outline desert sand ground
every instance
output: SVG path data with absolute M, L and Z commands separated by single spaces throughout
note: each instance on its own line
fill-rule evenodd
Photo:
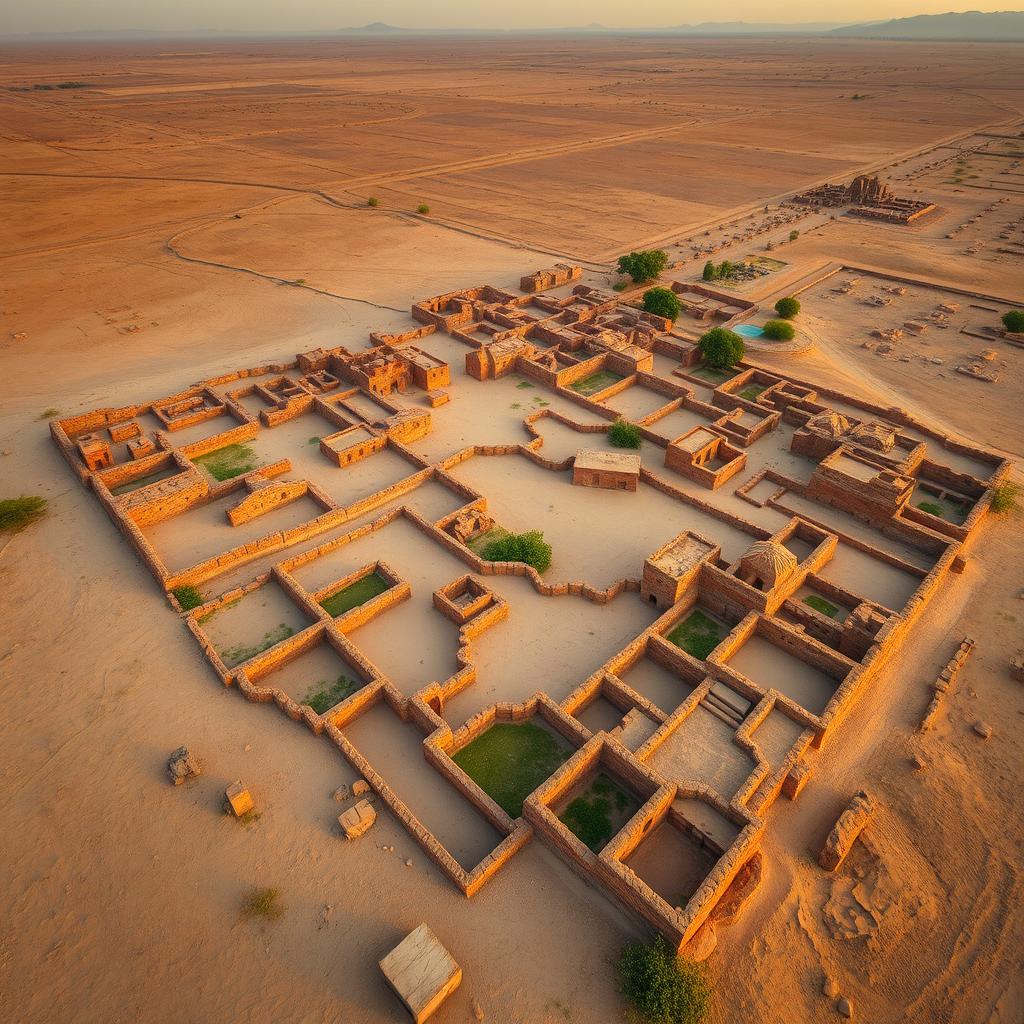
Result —
M 6 822 L 0 996 L 11 1021 L 397 1020 L 399 1011 L 374 962 L 423 917 L 447 923 L 467 979 L 437 1020 L 470 1020 L 473 998 L 493 1021 L 625 1020 L 611 962 L 639 928 L 534 841 L 472 901 L 461 898 L 386 813 L 368 842 L 338 846 L 331 791 L 355 776 L 333 751 L 284 718 L 224 691 L 148 575 L 61 461 L 40 417 L 171 393 L 188 381 L 319 345 L 359 344 L 368 331 L 403 323 L 411 300 L 475 282 L 507 286 L 557 253 L 582 261 L 594 282 L 610 281 L 610 256 L 655 238 L 689 258 L 692 239 L 805 185 L 875 167 L 909 175 L 978 130 L 1020 131 L 1023 86 L 1016 49 L 850 43 L 506 40 L 174 46 L 4 51 L 1 86 L 85 80 L 89 89 L 1 93 L 3 201 L 0 447 L 4 492 L 45 494 L 50 516 L 0 547 L 3 701 L 0 797 Z M 832 1020 L 835 1010 L 820 994 L 825 969 L 868 1021 L 1015 1022 L 1021 1018 L 1021 927 L 1020 690 L 1004 668 L 1020 644 L 1020 513 L 985 526 L 958 586 L 934 599 L 900 655 L 833 738 L 806 793 L 773 809 L 764 883 L 712 959 L 718 1021 Z M 938 425 L 1019 456 L 1021 352 L 1005 350 L 996 385 L 862 350 L 865 322 L 812 293 L 806 301 L 816 345 L 801 356 L 761 356 L 755 361 L 909 408 Z M 826 262 L 847 261 L 1021 300 L 1019 261 L 964 254 L 965 240 L 943 235 L 990 203 L 993 193 L 921 171 L 912 186 L 934 191 L 942 212 L 912 230 L 811 217 L 772 253 L 788 265 L 743 294 L 772 297 Z M 812 860 L 839 809 L 860 786 L 876 790 L 884 810 L 842 877 L 826 879 Z M 981 641 L 939 728 L 922 740 L 911 737 L 951 645 L 968 633 Z M 472 440 L 522 439 L 521 413 L 487 392 L 466 400 L 485 416 Z M 251 884 L 279 885 L 289 910 L 268 926 L 239 920 L 240 897 Z M 249 830 L 220 815 L 222 786 L 239 776 L 250 782 L 264 814 Z M 163 761 L 183 741 L 203 753 L 207 774 L 186 792 L 167 786 Z M 545 670 L 556 679 L 580 679 L 605 652 L 555 651 Z M 506 653 L 497 634 L 486 652 L 498 670 Z M 970 731 L 979 718 L 995 727 L 987 743 Z M 626 615 L 623 634 L 646 624 L 639 612 Z M 914 773 L 907 758 L 919 749 L 929 768 Z M 571 963 L 563 956 L 567 928 L 578 946 Z M 460 426 L 437 444 L 464 445 Z

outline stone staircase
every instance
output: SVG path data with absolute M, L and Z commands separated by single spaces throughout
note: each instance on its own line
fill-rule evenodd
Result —
M 734 730 L 739 727 L 753 706 L 751 702 L 723 683 L 716 681 L 709 691 L 701 700 L 701 706 Z

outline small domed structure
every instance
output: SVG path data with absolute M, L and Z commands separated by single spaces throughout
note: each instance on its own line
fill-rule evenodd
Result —
M 850 430 L 850 422 L 846 417 L 832 409 L 828 409 L 811 417 L 807 422 L 807 428 L 823 433 L 833 438 L 837 439 Z
M 896 438 L 895 431 L 890 427 L 878 421 L 872 421 L 859 424 L 849 431 L 848 435 L 849 439 L 867 448 L 881 452 L 888 452 L 894 447 Z
M 796 570 L 797 560 L 793 553 L 779 543 L 768 540 L 756 541 L 741 558 L 737 574 L 738 578 L 760 590 L 771 590 L 786 580 Z

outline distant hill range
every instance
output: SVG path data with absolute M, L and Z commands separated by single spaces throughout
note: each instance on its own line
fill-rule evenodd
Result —
M 40 32 L 6 36 L 10 39 L 33 40 L 61 39 L 72 40 L 165 40 L 173 38 L 288 37 L 322 38 L 326 36 L 445 36 L 543 35 L 568 36 L 588 35 L 717 36 L 806 36 L 904 40 L 1024 42 L 1024 11 L 986 12 L 971 11 L 900 18 L 879 22 L 852 24 L 837 22 L 778 23 L 742 22 L 710 22 L 663 27 L 629 27 L 611 28 L 598 23 L 558 29 L 533 29 L 515 28 L 504 30 L 460 29 L 413 29 L 393 26 L 382 22 L 333 30 L 277 33 L 249 33 L 227 30 L 202 30 L 173 32 L 152 30 L 88 30 L 76 32 Z
M 873 39 L 884 39 L 1024 42 L 1024 11 L 988 12 L 969 11 L 969 12 L 914 16 L 875 23 L 842 26 L 832 30 L 829 35 Z

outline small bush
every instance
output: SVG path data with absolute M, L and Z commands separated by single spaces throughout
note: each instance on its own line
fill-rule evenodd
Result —
M 668 264 L 668 255 L 663 249 L 632 252 L 619 258 L 617 264 L 619 273 L 629 275 L 637 284 L 656 279 Z
M 242 910 L 243 916 L 250 918 L 255 917 L 260 917 L 273 920 L 282 916 L 285 908 L 281 901 L 279 889 L 273 888 L 252 888 L 248 894 L 243 904 Z
M 796 241 L 800 233 L 798 229 L 792 229 L 789 234 L 789 241 L 791 242 Z
M 724 328 L 718 327 L 708 331 L 700 338 L 698 345 L 703 355 L 705 363 L 713 367 L 724 369 L 731 367 L 741 360 L 744 354 L 744 346 L 743 339 L 734 332 Z
M 639 426 L 620 418 L 611 424 L 608 431 L 608 440 L 613 446 L 624 448 L 637 449 L 641 447 L 642 437 Z
M 617 292 L 621 292 L 625 291 L 628 286 L 628 282 L 619 282 L 612 285 L 613 291 Z
M 46 513 L 48 506 L 47 499 L 40 496 L 22 496 L 17 498 L 0 500 L 0 532 L 16 533 L 42 517 Z
M 46 420 L 54 418 L 60 414 L 60 410 L 54 407 L 51 407 L 44 410 L 38 417 L 39 420 Z
M 681 304 L 679 298 L 672 289 L 663 287 L 655 287 L 646 291 L 643 296 L 643 306 L 644 310 L 655 315 L 674 321 L 678 318 L 681 310 Z
M 1024 310 L 1011 310 L 1002 316 L 1002 322 L 1007 331 L 1014 333 L 1024 333 Z
M 417 208 L 417 213 L 421 215 L 426 215 L 430 213 L 430 206 L 424 203 L 420 203 Z
M 766 322 L 762 327 L 763 336 L 771 340 L 780 341 L 785 341 L 792 340 L 795 336 L 795 329 L 792 324 L 785 320 L 778 320 L 774 319 Z
M 636 1009 L 643 1020 L 652 1024 L 698 1024 L 705 1019 L 711 1002 L 712 988 L 706 972 L 702 966 L 678 957 L 663 937 L 658 936 L 652 944 L 629 944 L 623 951 L 618 965 L 623 993 Z
M 197 607 L 204 603 L 204 599 L 197 587 L 189 585 L 183 585 L 173 589 L 172 592 L 182 609 L 182 610 L 187 611 Z
M 372 196 L 367 199 L 367 205 L 370 207 L 375 208 L 379 206 L 379 198 Z
M 1019 491 L 1018 485 L 1010 482 L 1004 482 L 995 488 L 991 499 L 990 508 L 992 512 L 998 515 L 1006 514 L 1016 508 L 1016 501 Z
M 800 312 L 801 304 L 797 298 L 790 296 L 781 298 L 775 303 L 775 310 L 779 317 L 786 319 L 792 319 Z
M 482 556 L 486 561 L 523 562 L 535 568 L 539 573 L 543 573 L 550 567 L 552 552 L 551 545 L 544 541 L 542 532 L 536 530 L 518 534 L 509 533 L 489 542 L 483 549 Z

